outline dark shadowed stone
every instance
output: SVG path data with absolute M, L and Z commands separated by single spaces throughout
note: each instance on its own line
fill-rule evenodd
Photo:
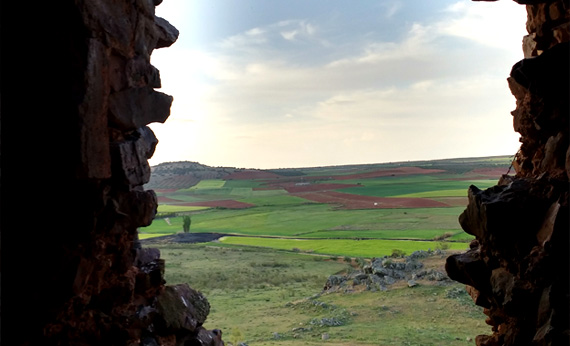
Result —
M 111 95 L 109 101 L 110 119 L 111 123 L 121 130 L 125 131 L 134 130 L 154 122 L 158 122 L 163 123 L 168 118 L 173 97 L 156 91 L 149 87 L 132 88 L 117 92 Z
M 495 299 L 499 305 L 503 305 L 511 301 L 511 296 L 514 284 L 514 279 L 513 275 L 503 268 L 495 268 L 491 274 L 490 281 L 492 288 L 493 295 Z
M 192 338 L 184 343 L 185 346 L 224 346 L 224 342 L 222 340 L 222 331 L 218 329 L 211 330 L 207 330 L 201 327 L 200 327 L 198 333 L 195 338 Z
M 199 292 L 191 288 L 186 283 L 173 286 L 166 286 L 163 292 L 157 298 L 156 306 L 162 320 L 165 331 L 180 330 L 184 330 L 188 332 L 193 332 L 204 323 L 210 310 L 210 305 L 205 297 Z
M 145 59 L 141 56 L 137 56 L 127 62 L 126 67 L 126 74 L 129 88 L 139 88 L 147 86 L 154 88 L 160 88 L 161 84 L 159 71 Z
M 112 145 L 112 153 L 114 173 L 123 178 L 124 182 L 131 186 L 141 186 L 145 184 L 150 180 L 151 172 L 147 159 L 151 157 L 158 141 L 151 129 L 145 126 L 132 133 L 132 135 L 126 140 Z
M 103 179 L 111 177 L 111 158 L 109 148 L 108 124 L 106 108 L 109 91 L 107 53 L 106 47 L 98 41 L 91 39 L 88 43 L 87 66 L 85 92 L 83 99 L 79 107 L 80 118 L 79 127 L 81 145 L 80 152 L 81 169 L 79 173 L 82 177 Z
M 166 20 L 160 17 L 155 17 L 155 22 L 158 29 L 160 33 L 156 47 L 157 48 L 169 47 L 171 45 L 176 41 L 179 35 L 179 31 Z
M 140 140 L 137 143 L 137 148 L 138 154 L 148 159 L 150 159 L 153 155 L 158 141 L 154 133 L 147 125 L 136 130 L 140 136 Z
M 536 57 L 524 59 L 515 64 L 512 69 L 510 75 L 513 78 L 521 85 L 536 95 L 554 98 L 564 97 L 568 100 L 568 79 L 570 64 L 568 65 L 570 48 L 570 42 L 565 42 L 557 45 L 547 50 L 542 54 Z
M 127 194 L 127 198 L 125 202 L 129 204 L 128 215 L 137 222 L 136 227 L 145 227 L 151 224 L 156 214 L 158 205 L 156 193 L 152 190 L 141 191 L 137 190 L 133 190 Z
M 476 288 L 479 292 L 488 293 L 492 290 L 489 283 L 490 272 L 481 258 L 479 250 L 471 249 L 465 253 L 449 256 L 446 261 L 445 268 L 448 275 L 451 279 Z M 483 307 L 489 307 L 488 303 L 486 303 Z
M 140 268 L 141 267 L 147 264 L 157 260 L 160 258 L 160 250 L 156 248 L 150 248 L 144 247 L 146 248 L 142 248 L 137 251 L 137 255 L 135 261 L 135 265 Z

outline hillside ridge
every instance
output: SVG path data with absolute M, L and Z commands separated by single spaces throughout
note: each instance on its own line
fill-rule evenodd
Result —
M 202 180 L 217 179 L 232 179 L 237 174 L 247 172 L 257 172 L 261 176 L 270 174 L 285 177 L 310 175 L 325 169 L 330 172 L 332 170 L 343 174 L 351 171 L 374 170 L 401 167 L 415 167 L 459 171 L 468 171 L 479 164 L 483 167 L 498 166 L 504 166 L 512 161 L 512 156 L 506 155 L 498 156 L 456 158 L 429 160 L 392 162 L 320 166 L 297 168 L 258 169 L 254 168 L 241 168 L 225 166 L 214 167 L 192 161 L 181 161 L 165 162 L 151 167 L 151 178 L 144 188 L 151 189 L 178 189 L 189 188 L 197 184 Z

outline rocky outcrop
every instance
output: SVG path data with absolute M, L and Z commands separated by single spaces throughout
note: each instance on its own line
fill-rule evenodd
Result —
M 361 270 L 352 270 L 350 273 L 342 275 L 330 275 L 323 288 L 323 292 L 332 292 L 341 291 L 347 293 L 353 292 L 359 286 L 371 291 L 385 291 L 392 285 L 403 280 L 407 282 L 409 287 L 413 287 L 418 285 L 418 281 L 429 281 L 444 284 L 451 282 L 448 276 L 435 268 L 425 268 L 422 260 L 433 256 L 437 256 L 443 258 L 444 252 L 438 249 L 434 251 L 425 251 L 421 250 L 413 252 L 410 256 L 406 256 L 398 258 L 387 256 L 380 258 L 373 258 L 371 262 L 362 266 Z
M 8 280 L 18 288 L 7 297 L 9 318 L 3 320 L 13 323 L 20 332 L 9 339 L 11 344 L 40 345 L 223 345 L 220 330 L 207 331 L 202 327 L 210 308 L 205 296 L 185 285 L 167 286 L 164 279 L 165 264 L 158 250 L 140 247 L 136 228 L 149 225 L 156 214 L 157 198 L 154 192 L 143 188 L 150 178 L 149 160 L 158 142 L 148 123 L 163 122 L 168 118 L 173 98 L 154 89 L 161 88 L 159 71 L 149 62 L 154 49 L 171 46 L 176 40 L 179 32 L 168 21 L 155 16 L 155 8 L 161 0 L 64 0 L 33 5 L 35 11 L 17 11 L 17 13 L 33 13 L 26 24 L 40 40 L 27 42 L 31 50 L 21 50 L 28 59 L 21 78 L 26 84 L 27 99 L 19 105 L 27 122 L 21 137 L 33 150 L 13 167 L 18 167 L 29 189 L 17 191 L 19 195 L 36 196 L 37 208 L 33 216 L 20 212 L 8 213 L 16 220 L 37 220 L 23 231 L 14 225 L 4 233 L 14 237 L 14 246 L 26 253 L 17 257 L 18 268 Z M 19 30 L 17 38 L 26 36 Z
M 523 40 L 524 59 L 514 65 L 508 79 L 508 85 L 516 100 L 516 109 L 512 112 L 514 130 L 520 134 L 521 147 L 514 160 L 515 176 L 502 176 L 496 186 L 483 191 L 471 185 L 468 192 L 469 205 L 459 218 L 462 229 L 476 237 L 467 253 L 450 256 L 446 263 L 446 270 L 451 278 L 467 285 L 467 289 L 477 305 L 483 306 L 492 335 L 481 335 L 476 338 L 477 345 L 566 345 L 570 344 L 569 248 L 569 184 L 570 172 L 569 119 L 569 97 L 570 7 L 566 1 L 529 1 L 516 1 L 527 5 L 527 29 L 529 33 Z

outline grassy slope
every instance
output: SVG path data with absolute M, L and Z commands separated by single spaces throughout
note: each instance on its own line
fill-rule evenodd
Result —
M 335 239 L 317 239 L 313 240 L 297 239 L 279 239 L 246 237 L 225 237 L 219 240 L 225 244 L 231 244 L 261 247 L 283 250 L 288 250 L 299 249 L 300 251 L 320 254 L 364 257 L 368 258 L 375 257 L 381 257 L 385 255 L 391 255 L 394 249 L 398 249 L 409 255 L 414 251 L 421 250 L 435 249 L 442 246 L 439 242 L 427 241 L 397 240 L 357 240 Z M 455 250 L 468 250 L 468 244 L 464 243 L 445 243 L 449 248 Z
M 202 180 L 194 187 L 162 194 L 166 197 L 188 202 L 220 200 L 231 199 L 255 205 L 256 207 L 236 210 L 220 209 L 199 210 L 194 207 L 179 206 L 174 203 L 162 203 L 159 207 L 159 212 L 192 213 L 192 232 L 216 232 L 257 236 L 262 235 L 287 237 L 334 238 L 352 238 L 365 237 L 383 239 L 418 239 L 429 240 L 448 232 L 455 233 L 450 240 L 467 241 L 473 238 L 461 232 L 457 217 L 464 210 L 463 206 L 443 208 L 386 209 L 364 210 L 335 210 L 334 206 L 312 202 L 296 196 L 291 196 L 283 188 L 268 189 L 267 180 L 218 180 Z M 298 169 L 305 174 L 302 181 L 310 181 L 310 176 L 335 176 L 368 172 L 383 168 L 419 165 L 425 168 L 445 169 L 447 172 L 427 175 L 393 176 L 366 179 L 344 180 L 334 180 L 335 183 L 356 184 L 361 186 L 336 190 L 343 192 L 369 196 L 392 197 L 439 198 L 444 202 L 447 197 L 457 198 L 466 196 L 468 186 L 472 184 L 484 188 L 494 185 L 497 179 L 481 179 L 481 175 L 470 173 L 473 169 L 489 167 L 503 167 L 509 162 L 507 157 L 444 160 L 416 163 L 403 163 Z M 181 232 L 183 219 L 179 216 L 170 218 L 169 224 L 160 219 L 155 220 L 151 226 L 140 229 L 143 237 Z M 461 200 L 454 200 L 453 204 L 462 205 Z M 282 179 L 300 179 L 300 177 L 285 177 Z M 330 183 L 331 179 L 320 182 Z
M 326 303 L 328 307 L 313 304 L 306 298 L 320 292 L 328 275 L 347 270 L 349 266 L 341 261 L 332 261 L 326 257 L 314 256 L 250 248 L 231 248 L 219 247 L 215 244 L 179 245 L 160 245 L 161 255 L 166 261 L 166 279 L 168 284 L 187 282 L 193 287 L 205 293 L 212 307 L 205 328 L 222 328 L 225 342 L 231 342 L 237 334 L 242 334 L 240 341 L 252 346 L 273 345 L 320 345 L 322 333 L 329 333 L 328 345 L 399 345 L 461 345 L 470 344 L 465 340 L 489 331 L 480 308 L 474 306 L 461 285 L 441 286 L 431 285 L 427 282 L 415 288 L 390 288 L 387 292 L 333 293 L 313 298 L 318 301 Z M 310 320 L 345 316 L 348 321 L 347 325 L 334 327 L 320 327 L 310 324 Z M 454 298 L 447 298 L 447 292 L 453 290 L 460 293 Z M 298 327 L 310 329 L 293 331 Z M 280 339 L 275 339 L 276 332 Z
M 293 252 L 293 248 L 338 255 L 378 257 L 398 249 L 409 253 L 420 248 L 436 248 L 439 244 L 434 242 L 394 241 L 389 239 L 432 239 L 447 232 L 453 233 L 449 240 L 470 241 L 471 236 L 461 231 L 457 219 L 465 207 L 405 209 L 335 210 L 332 206 L 315 203 L 290 195 L 283 189 L 259 190 L 267 187 L 263 180 L 211 180 L 202 182 L 192 188 L 162 195 L 184 201 L 230 199 L 255 204 L 255 208 L 239 209 L 179 210 L 192 215 L 192 232 L 222 232 L 255 236 L 265 235 L 272 236 L 314 238 L 306 240 L 228 237 L 224 243 L 159 245 L 166 264 L 166 279 L 168 284 L 186 282 L 205 293 L 212 306 L 205 328 L 222 328 L 225 342 L 242 341 L 251 346 L 275 345 L 322 345 L 322 333 L 329 333 L 330 339 L 325 343 L 332 346 L 405 345 L 464 345 L 478 334 L 490 333 L 484 322 L 485 317 L 466 295 L 462 285 L 439 286 L 423 283 L 412 290 L 406 287 L 390 289 L 386 292 L 339 293 L 327 294 L 315 299 L 333 308 L 322 308 L 304 299 L 320 292 L 328 276 L 348 269 L 346 262 L 330 260 L 334 256 L 319 256 Z M 483 189 L 497 182 L 469 172 L 476 168 L 509 166 L 508 158 L 458 159 L 423 163 L 422 168 L 446 169 L 445 173 L 417 176 L 399 176 L 382 178 L 334 181 L 338 183 L 362 185 L 340 191 L 371 196 L 441 198 L 465 195 L 470 183 Z M 295 170 L 305 174 L 306 180 L 312 176 L 330 176 L 368 172 L 378 168 L 399 167 L 407 163 L 395 163 L 369 166 L 331 167 Z M 159 218 L 142 230 L 141 239 L 147 235 L 176 233 L 182 230 L 182 216 L 169 218 L 170 225 Z M 337 327 L 319 327 L 309 325 L 313 318 L 347 316 L 348 324 Z M 466 248 L 466 243 L 451 243 L 453 247 Z M 449 299 L 446 294 L 453 290 L 460 293 Z M 176 205 L 172 204 L 162 210 L 176 210 Z M 385 240 L 351 240 L 365 237 Z M 347 238 L 343 240 L 331 240 L 322 238 Z M 302 331 L 292 329 L 300 327 L 308 329 Z
M 302 236 L 325 230 L 399 230 L 403 231 L 416 230 L 426 230 L 457 231 L 461 230 L 456 217 L 465 209 L 461 207 L 437 208 L 391 209 L 359 210 L 333 210 L 330 206 L 318 204 L 301 205 L 280 205 L 276 207 L 260 207 L 248 209 L 227 210 L 213 210 L 192 214 L 192 232 L 216 232 L 252 235 L 297 236 Z M 145 233 L 174 233 L 181 230 L 181 217 L 172 217 L 170 226 L 162 220 L 156 220 L 148 227 L 140 230 Z M 426 239 L 433 239 L 433 233 L 426 234 Z M 342 236 L 350 238 L 356 235 L 344 233 Z M 403 235 L 395 238 L 404 238 Z

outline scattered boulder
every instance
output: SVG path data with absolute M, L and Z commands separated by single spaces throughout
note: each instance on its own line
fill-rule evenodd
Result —
M 356 271 L 346 275 L 332 275 L 328 278 L 323 290 L 327 292 L 331 292 L 338 291 L 344 288 L 344 292 L 350 292 L 349 286 L 353 286 L 365 285 L 367 290 L 374 291 L 386 291 L 387 287 L 403 280 L 414 283 L 412 287 L 418 284 L 415 280 L 428 280 L 443 283 L 450 281 L 446 273 L 433 269 L 425 270 L 422 260 L 432 256 L 440 256 L 445 253 L 439 249 L 435 251 L 415 251 L 409 256 L 397 259 L 391 257 L 385 256 L 381 258 L 375 258 L 368 264 L 364 266 L 361 271 Z
M 418 286 L 418 284 L 415 280 L 411 279 L 413 280 L 408 280 L 408 287 L 412 288 L 413 287 Z

